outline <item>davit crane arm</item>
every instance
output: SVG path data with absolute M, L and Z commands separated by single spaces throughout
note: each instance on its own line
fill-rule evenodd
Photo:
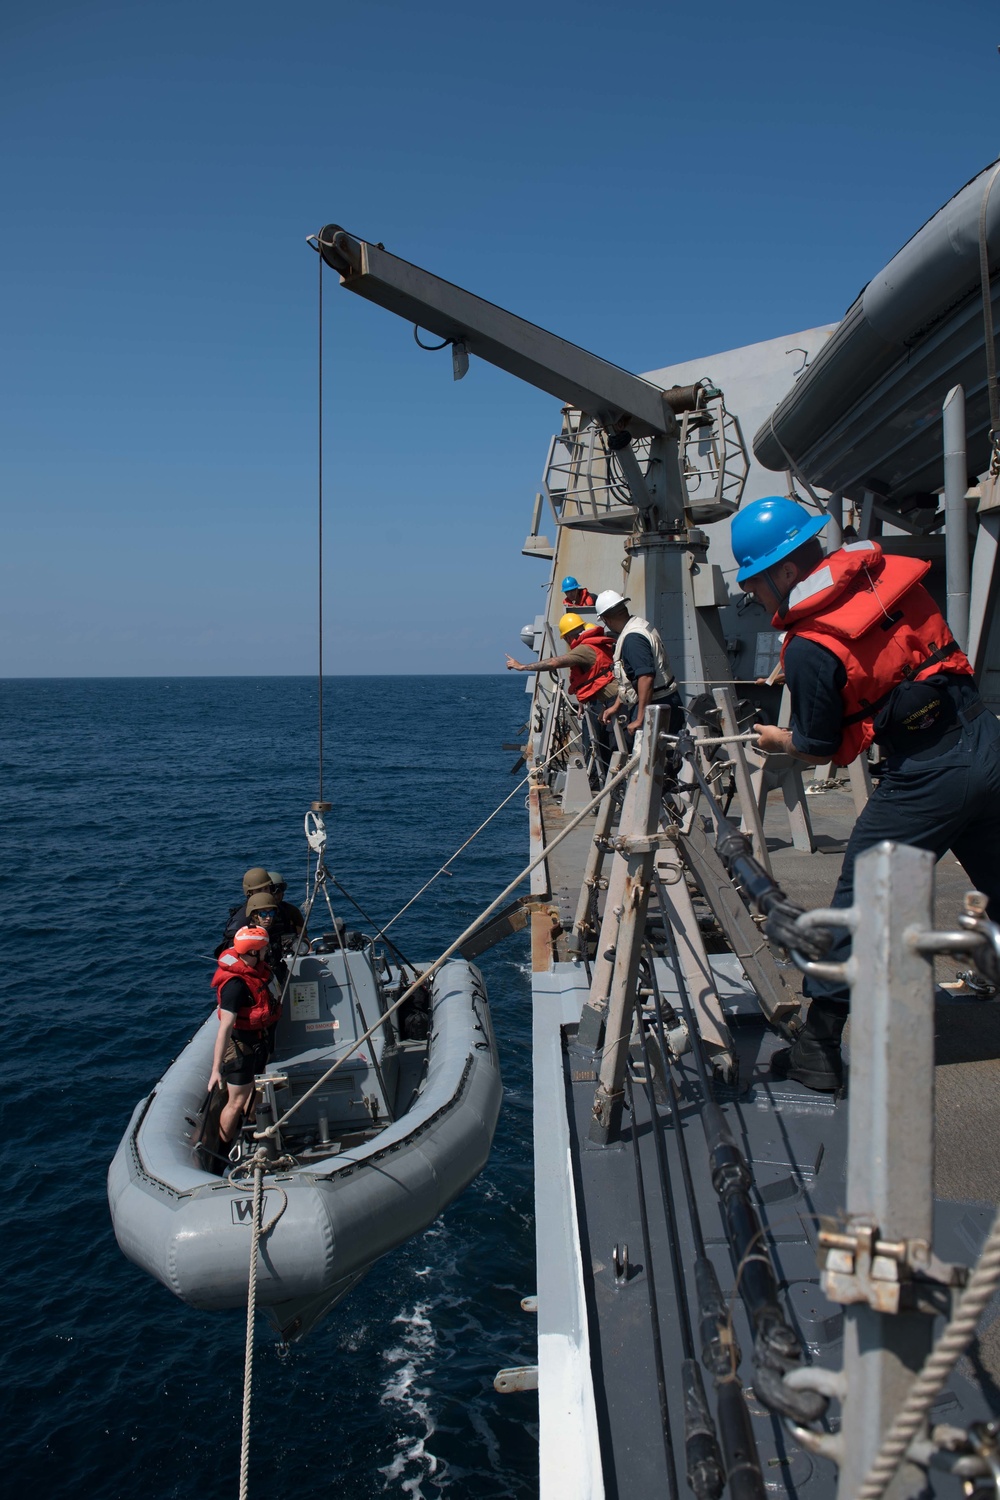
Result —
M 725 410 L 722 394 L 709 380 L 666 390 L 524 319 L 346 232 L 340 225 L 329 224 L 309 240 L 346 288 L 451 344 L 456 379 L 464 376 L 472 353 L 584 414 L 579 430 L 571 418 L 563 438 L 569 446 L 579 439 L 568 496 L 577 488 L 587 499 L 570 520 L 564 498 L 558 520 L 585 530 L 622 532 L 626 555 L 639 562 L 631 584 L 642 614 L 656 625 L 675 671 L 686 683 L 726 680 L 732 675 L 717 607 L 724 602 L 721 571 L 707 564 L 708 538 L 698 527 L 730 516 L 739 504 L 749 462 L 738 423 Z M 604 440 L 595 447 L 582 439 L 583 427 L 602 430 Z M 592 504 L 593 485 L 605 496 L 603 507 Z M 628 504 L 606 497 L 627 492 Z
M 696 385 L 666 390 L 386 251 L 382 246 L 357 239 L 336 224 L 329 224 L 312 241 L 344 287 L 452 344 L 455 378 L 464 376 L 471 353 L 579 410 L 606 430 L 617 453 L 633 504 L 643 513 L 655 508 L 661 519 L 685 526 L 685 493 L 678 460 L 678 414 L 696 409 L 704 389 Z M 668 450 L 671 461 L 657 466 L 664 476 L 659 486 L 652 486 L 630 451 L 629 438 L 651 439 Z

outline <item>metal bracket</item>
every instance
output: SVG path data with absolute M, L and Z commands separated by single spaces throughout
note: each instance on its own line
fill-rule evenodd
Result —
M 880 1313 L 895 1314 L 903 1311 L 922 1310 L 921 1304 L 935 1288 L 957 1288 L 965 1285 L 969 1274 L 966 1267 L 941 1261 L 933 1253 L 928 1243 L 921 1239 L 889 1241 L 880 1239 L 876 1225 L 861 1220 L 852 1222 L 845 1231 L 822 1227 L 817 1238 L 821 1255 L 822 1289 L 829 1300 L 842 1304 L 865 1303 Z
M 327 840 L 327 833 L 322 815 L 322 810 L 329 810 L 329 804 L 317 803 L 313 804 L 309 811 L 305 814 L 304 823 L 305 836 L 309 847 L 317 854 L 322 857 Z
M 638 835 L 624 835 L 610 840 L 610 847 L 625 856 L 644 855 L 675 846 L 676 840 L 673 829 Z
M 552 913 L 554 931 L 558 926 L 558 912 L 536 899 L 524 895 L 503 908 L 484 926 L 478 929 L 459 949 L 461 956 L 470 962 L 507 937 L 522 930 L 527 926 L 534 911 L 548 909 Z

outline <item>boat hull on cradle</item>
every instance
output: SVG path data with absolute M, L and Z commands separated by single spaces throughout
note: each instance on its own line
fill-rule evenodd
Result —
M 262 1225 L 277 1220 L 261 1240 L 256 1299 L 283 1326 L 288 1305 L 330 1308 L 378 1258 L 426 1228 L 481 1170 L 488 1159 L 502 1095 L 496 1048 L 482 978 L 472 964 L 453 960 L 431 980 L 430 1042 L 426 1075 L 410 1108 L 364 1145 L 265 1177 Z M 193 1307 L 219 1309 L 246 1305 L 252 1201 L 251 1186 L 212 1175 L 196 1163 L 193 1147 L 218 1025 L 213 1013 L 154 1090 L 136 1109 L 109 1170 L 108 1192 L 115 1233 L 123 1253 Z
M 941 408 L 945 395 L 957 383 L 965 390 L 968 468 L 971 475 L 986 469 L 991 453 L 979 239 L 980 213 L 996 164 L 991 164 L 942 207 L 866 286 L 828 342 L 753 437 L 755 458 L 768 469 L 782 471 L 791 465 L 811 483 L 858 500 L 868 490 L 897 505 L 938 491 L 943 481 Z M 994 326 L 1000 327 L 1000 181 L 987 199 L 986 229 Z

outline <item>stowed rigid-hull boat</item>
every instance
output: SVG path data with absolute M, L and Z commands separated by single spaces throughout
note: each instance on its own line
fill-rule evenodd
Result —
M 265 1177 L 257 1299 L 284 1337 L 297 1337 L 340 1300 L 380 1256 L 428 1226 L 482 1169 L 488 1157 L 503 1092 L 484 982 L 476 966 L 458 958 L 444 965 L 426 982 L 427 1025 L 407 1025 L 408 1003 L 385 1017 L 390 1002 L 400 991 L 400 975 L 368 944 L 359 950 L 307 953 L 294 961 L 268 1074 L 262 1082 L 262 1118 L 284 1116 L 371 1027 L 374 1033 L 293 1114 L 277 1139 L 280 1157 Z M 214 1011 L 149 1096 L 138 1104 L 109 1171 L 109 1198 L 116 1236 L 123 1252 L 185 1301 L 199 1308 L 246 1307 L 252 1201 L 246 1180 L 217 1175 L 203 1145 L 203 1106 L 218 1025 Z M 414 1031 L 426 1031 L 425 1040 L 407 1040 Z

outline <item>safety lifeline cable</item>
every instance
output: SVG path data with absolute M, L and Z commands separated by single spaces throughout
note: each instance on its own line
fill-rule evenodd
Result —
M 450 872 L 450 865 L 474 840 L 531 779 L 566 752 L 570 746 L 583 736 L 579 730 L 546 760 L 533 767 L 511 792 L 439 868 L 375 935 L 374 941 L 378 941 L 394 924 L 441 875 Z
M 323 803 L 324 743 L 323 663 L 323 585 L 324 581 L 323 556 L 324 489 L 323 460 L 324 415 L 323 402 L 324 347 L 323 340 L 323 257 L 321 252 L 318 256 L 318 425 L 317 429 L 318 447 L 318 636 L 318 802 Z
M 482 924 L 548 856 L 638 765 L 638 754 L 631 757 L 614 776 L 610 777 L 600 792 L 576 814 L 461 934 L 400 996 L 363 1035 L 356 1039 L 319 1079 L 290 1106 L 283 1116 L 263 1131 L 255 1133 L 255 1140 L 276 1135 L 279 1130 L 313 1094 L 317 1092 L 360 1046 L 364 1044 L 404 1002 L 431 977 L 479 928 Z

